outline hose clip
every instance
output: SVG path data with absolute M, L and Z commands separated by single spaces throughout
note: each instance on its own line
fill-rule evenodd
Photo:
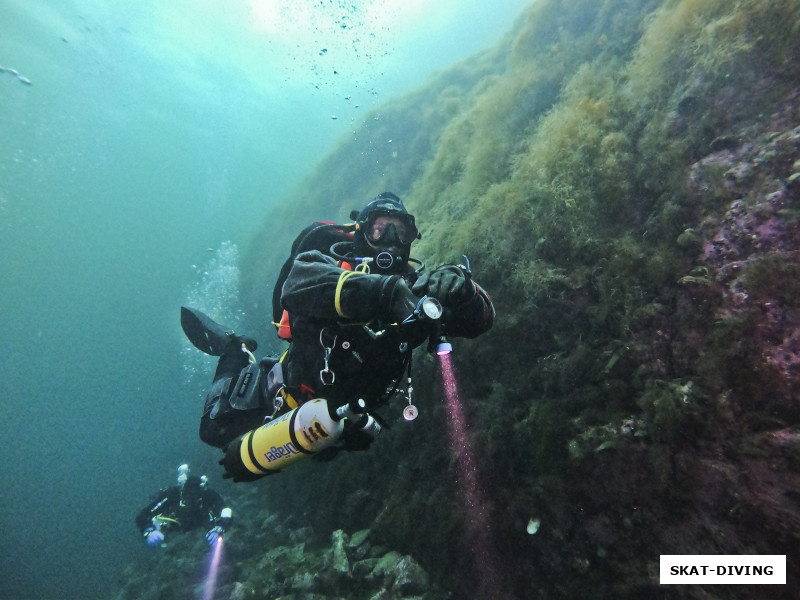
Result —
M 319 377 L 322 384 L 327 386 L 332 385 L 335 381 L 335 372 L 330 369 L 329 364 L 330 355 L 336 343 L 337 336 L 334 336 L 331 346 L 326 346 L 323 340 L 324 328 L 320 332 L 320 343 L 324 351 L 324 367 L 319 372 Z

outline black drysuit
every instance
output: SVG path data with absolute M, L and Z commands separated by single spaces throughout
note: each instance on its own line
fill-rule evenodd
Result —
M 209 529 L 219 524 L 220 514 L 224 506 L 224 500 L 217 492 L 201 487 L 198 477 L 190 477 L 184 486 L 175 486 L 160 490 L 154 497 L 150 504 L 139 512 L 136 518 L 136 525 L 142 533 L 153 525 L 153 518 L 158 517 L 161 521 L 160 530 L 173 530 L 186 531 L 205 526 Z
M 387 327 L 401 322 L 413 312 L 419 299 L 410 289 L 417 277 L 413 269 L 403 276 L 356 273 L 345 271 L 331 258 L 316 250 L 298 255 L 283 287 L 281 304 L 288 311 L 292 337 L 292 343 L 284 363 L 284 374 L 288 390 L 300 401 L 313 397 L 324 397 L 337 406 L 362 397 L 370 405 L 381 397 L 403 373 L 403 368 L 412 350 L 426 341 L 431 332 L 430 324 L 422 323 L 403 327 Z M 476 295 L 457 307 L 446 307 L 442 319 L 447 336 L 472 338 L 487 331 L 492 326 L 494 310 L 487 294 L 476 285 Z M 324 373 L 326 348 L 330 349 L 327 368 L 334 376 Z M 370 335 L 384 331 L 381 336 Z
M 366 401 L 369 410 L 386 400 L 409 363 L 412 350 L 425 342 L 434 331 L 431 323 L 422 321 L 394 328 L 413 313 L 421 297 L 410 291 L 418 275 L 411 267 L 404 275 L 381 275 L 350 271 L 343 268 L 332 258 L 315 250 L 301 253 L 295 259 L 283 285 L 280 301 L 289 316 L 291 344 L 281 366 L 287 393 L 299 404 L 313 398 L 326 398 L 330 410 L 359 399 Z M 248 365 L 248 359 L 237 340 L 220 359 L 212 388 L 207 397 L 199 435 L 206 443 L 223 448 L 234 438 L 262 424 L 265 416 L 274 414 L 273 400 L 262 387 L 275 360 L 264 359 L 257 365 Z M 456 306 L 446 306 L 441 320 L 443 332 L 450 337 L 475 337 L 487 331 L 493 324 L 494 309 L 488 295 L 476 284 L 470 297 Z M 250 396 L 247 406 L 236 396 L 249 372 L 258 381 L 247 389 L 259 388 L 259 396 Z

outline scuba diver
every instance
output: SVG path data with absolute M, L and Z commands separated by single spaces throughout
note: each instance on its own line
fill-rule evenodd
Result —
M 299 235 L 276 283 L 273 298 L 273 314 L 279 337 L 291 342 L 285 355 L 256 361 L 252 353 L 257 347 L 255 340 L 235 334 L 199 312 L 182 307 L 182 325 L 191 342 L 204 352 L 220 357 L 211 390 L 207 396 L 200 429 L 200 439 L 225 451 L 221 464 L 235 481 L 249 481 L 280 470 L 304 455 L 317 454 L 321 460 L 343 450 L 366 450 L 385 423 L 375 409 L 401 397 L 406 405 L 404 415 L 408 421 L 417 416 L 410 394 L 412 350 L 429 340 L 429 349 L 447 351 L 449 337 L 475 337 L 491 329 L 495 312 L 488 294 L 472 280 L 469 265 L 446 265 L 425 273 L 423 263 L 410 257 L 412 242 L 421 238 L 414 219 L 397 196 L 386 191 L 371 200 L 362 210 L 351 213 L 352 225 L 315 223 Z
M 205 535 L 208 544 L 213 545 L 231 523 L 232 515 L 231 509 L 224 506 L 224 501 L 220 494 L 207 488 L 207 477 L 189 476 L 189 466 L 183 463 L 178 469 L 177 485 L 159 491 L 150 504 L 139 512 L 136 518 L 136 524 L 148 544 L 154 547 L 165 546 L 165 532 L 169 530 L 186 531 L 205 526 L 209 527 Z

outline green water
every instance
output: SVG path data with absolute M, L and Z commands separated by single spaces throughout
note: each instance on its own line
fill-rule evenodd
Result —
M 177 309 L 188 298 L 236 310 L 236 290 L 227 289 L 225 271 L 238 268 L 225 251 L 245 242 L 270 205 L 279 202 L 361 117 L 398 92 L 420 83 L 428 74 L 491 43 L 510 23 L 523 0 L 471 6 L 453 2 L 439 3 L 431 15 L 417 2 L 404 9 L 397 2 L 332 3 L 303 23 L 302 3 L 284 2 L 277 22 L 259 24 L 258 2 L 175 2 L 74 0 L 42 2 L 4 0 L 0 6 L 0 223 L 1 318 L 4 464 L 0 480 L 0 521 L 6 542 L 0 565 L 0 598 L 106 598 L 117 589 L 116 576 L 131 554 L 146 551 L 133 525 L 133 517 L 155 489 L 170 482 L 175 466 L 186 461 L 216 477 L 214 452 L 200 443 L 196 433 L 202 400 L 202 378 L 187 378 Z

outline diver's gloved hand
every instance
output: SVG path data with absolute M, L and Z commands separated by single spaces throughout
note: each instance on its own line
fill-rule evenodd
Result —
M 160 546 L 164 539 L 164 534 L 160 531 L 153 527 L 149 527 L 151 528 L 146 529 L 143 535 L 145 538 L 148 545 L 153 546 Z
M 232 509 L 228 507 L 224 507 L 220 512 L 220 516 L 215 519 L 214 523 L 217 528 L 221 528 L 223 532 L 226 532 L 230 526 L 232 522 Z
M 397 278 L 389 293 L 388 314 L 386 316 L 390 322 L 400 323 L 413 313 L 419 301 L 419 299 L 408 286 L 405 280 L 401 278 Z
M 213 545 L 220 537 L 224 533 L 224 529 L 221 525 L 217 525 L 208 531 L 205 535 L 206 540 L 209 545 Z
M 344 430 L 341 437 L 343 444 L 343 449 L 350 452 L 355 451 L 364 451 L 368 450 L 374 440 L 374 436 L 366 432 L 362 429 L 358 427 L 351 427 Z
M 428 295 L 437 299 L 445 306 L 451 308 L 456 307 L 473 298 L 477 292 L 475 286 L 462 268 L 455 265 L 444 265 L 430 273 L 422 274 L 412 287 L 413 292 L 420 295 Z

